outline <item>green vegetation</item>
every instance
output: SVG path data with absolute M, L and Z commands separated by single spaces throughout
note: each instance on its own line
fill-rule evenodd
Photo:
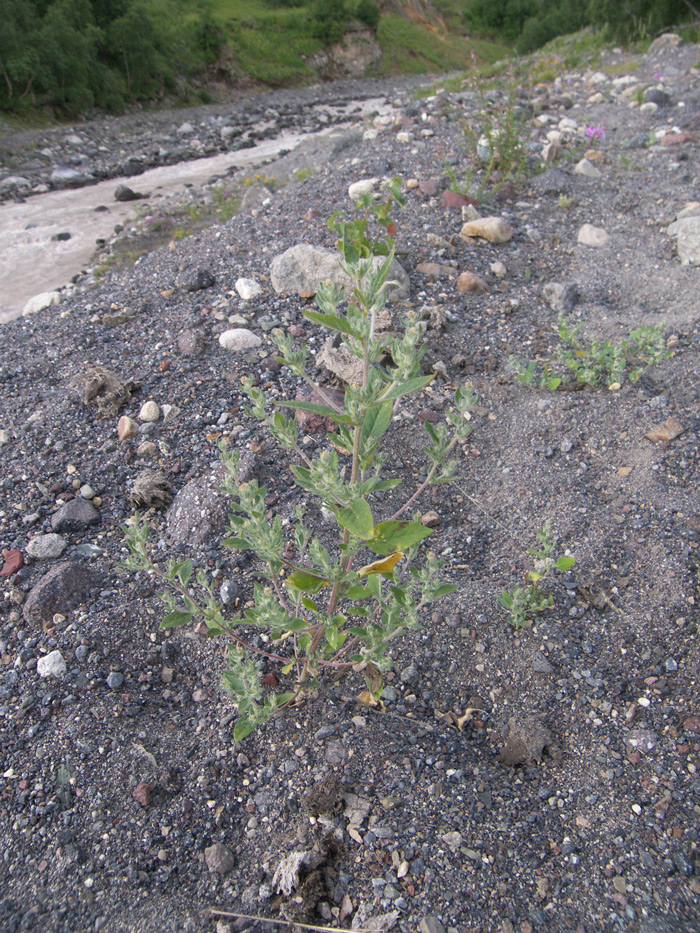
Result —
M 239 714 L 233 734 L 237 742 L 285 708 L 299 703 L 320 687 L 322 674 L 355 671 L 365 678 L 361 701 L 376 705 L 383 686 L 382 672 L 393 668 L 392 647 L 404 633 L 419 626 L 423 607 L 457 589 L 439 579 L 440 561 L 431 553 L 421 568 L 413 564 L 420 543 L 433 533 L 419 521 L 400 519 L 427 487 L 452 481 L 458 466 L 451 456 L 472 430 L 467 418 L 476 401 L 469 387 L 458 389 L 443 424 L 425 424 L 428 435 L 426 478 L 399 509 L 388 508 L 382 493 L 400 486 L 400 478 L 381 478 L 389 454 L 382 449 L 401 399 L 419 393 L 434 377 L 419 375 L 425 325 L 412 313 L 405 318 L 400 337 L 379 336 L 375 326 L 384 307 L 394 255 L 391 199 L 402 203 L 398 181 L 388 186 L 389 201 L 377 204 L 369 194 L 358 201 L 359 218 L 349 221 L 336 214 L 329 223 L 338 237 L 339 259 L 352 284 L 347 302 L 342 286 L 326 283 L 317 290 L 318 311 L 304 310 L 309 321 L 330 331 L 362 363 L 360 385 L 347 385 L 342 404 L 330 396 L 307 372 L 307 349 L 281 330 L 275 336 L 281 363 L 312 388 L 320 403 L 276 399 L 270 407 L 263 391 L 249 380 L 243 385 L 252 403 L 247 414 L 264 424 L 276 442 L 299 462 L 290 467 L 299 487 L 333 518 L 336 526 L 335 544 L 329 549 L 328 535 L 318 536 L 304 522 L 304 509 L 298 507 L 285 530 L 279 516 L 269 519 L 266 488 L 254 481 L 238 482 L 239 455 L 220 447 L 229 474 L 225 488 L 234 498 L 227 547 L 255 553 L 263 583 L 254 584 L 253 604 L 234 620 L 226 619 L 212 580 L 203 569 L 194 575 L 192 561 L 170 562 L 165 571 L 154 565 L 148 547 L 148 526 L 137 517 L 124 528 L 130 555 L 124 566 L 153 573 L 168 587 L 162 598 L 168 611 L 160 627 L 173 629 L 202 617 L 210 635 L 228 638 L 230 667 L 222 676 L 223 687 L 233 695 Z M 337 427 L 327 446 L 312 459 L 299 443 L 298 409 L 326 417 Z M 249 632 L 264 632 L 264 648 L 252 644 Z M 391 367 L 382 362 L 390 345 Z M 381 510 L 389 513 L 383 521 L 375 517 Z M 276 673 L 264 674 L 265 665 Z
M 430 23 L 374 0 L 0 0 L 0 112 L 35 121 L 39 109 L 62 118 L 73 118 L 94 108 L 115 113 L 136 102 L 210 102 L 209 77 L 235 84 L 245 79 L 269 86 L 294 86 L 318 79 L 312 56 L 325 46 L 342 40 L 349 22 L 358 20 L 375 33 L 384 54 L 374 73 L 387 75 L 470 69 L 474 63 L 493 63 L 514 48 L 526 53 L 557 37 L 590 24 L 602 31 L 592 43 L 612 38 L 629 42 L 652 37 L 663 27 L 691 21 L 693 12 L 685 0 L 589 0 L 584 4 L 569 4 L 567 0 L 434 0 L 435 15 Z M 542 80 L 556 75 L 561 67 L 575 67 L 579 49 L 543 69 Z
M 616 342 L 593 339 L 587 342 L 582 335 L 584 325 L 581 321 L 572 329 L 564 317 L 559 317 L 558 332 L 561 343 L 556 352 L 556 360 L 563 371 L 557 372 L 546 363 L 526 362 L 516 357 L 510 358 L 509 363 L 516 373 L 517 380 L 528 388 L 553 390 L 581 386 L 619 388 L 626 376 L 630 384 L 635 384 L 651 366 L 659 363 L 673 355 L 673 350 L 668 348 L 664 336 L 664 327 L 641 326 L 632 331 L 627 338 Z M 566 380 L 567 370 L 574 379 Z
M 555 571 L 566 572 L 575 564 L 575 558 L 568 556 L 555 557 L 556 542 L 551 530 L 551 522 L 548 520 L 542 529 L 536 532 L 537 545 L 527 551 L 533 558 L 533 569 L 527 572 L 525 586 L 517 586 L 512 591 L 504 590 L 499 598 L 508 613 L 508 621 L 516 631 L 526 626 L 528 618 L 553 606 L 553 597 L 542 590 L 541 583 Z
M 575 32 L 589 25 L 604 31 L 607 38 L 626 43 L 649 40 L 666 28 L 679 27 L 697 17 L 697 11 L 685 0 L 589 0 L 585 3 L 571 3 L 567 0 L 472 0 L 465 12 L 465 19 L 469 29 L 478 34 L 493 36 L 515 45 L 519 53 L 528 53 L 544 45 L 555 37 Z

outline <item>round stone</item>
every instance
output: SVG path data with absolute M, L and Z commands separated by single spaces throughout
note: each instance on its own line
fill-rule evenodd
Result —
M 118 420 L 117 430 L 119 441 L 125 440 L 137 434 L 138 432 L 138 423 L 128 416 L 124 415 Z
M 124 675 L 118 672 L 111 672 L 107 678 L 107 684 L 110 689 L 114 690 L 119 689 L 123 685 L 124 681 Z
M 235 286 L 236 290 L 241 299 L 248 301 L 258 297 L 262 292 L 262 288 L 256 280 L 251 278 L 240 278 L 236 281 Z
M 90 500 L 94 498 L 95 493 L 91 486 L 87 484 L 81 486 L 79 491 L 82 498 Z

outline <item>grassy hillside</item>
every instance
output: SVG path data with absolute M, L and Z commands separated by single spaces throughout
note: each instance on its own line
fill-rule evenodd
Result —
M 315 73 L 308 63 L 309 58 L 324 45 L 312 32 L 314 2 L 291 7 L 270 6 L 262 0 L 213 0 L 212 11 L 215 20 L 224 33 L 230 54 L 226 59 L 231 67 L 260 83 L 273 85 L 305 83 L 314 78 Z M 503 44 L 469 37 L 462 32 L 464 25 L 464 3 L 460 0 L 438 0 L 433 6 L 437 14 L 424 23 L 392 10 L 403 8 L 404 4 L 379 4 L 383 11 L 375 34 L 384 54 L 374 75 L 439 72 L 470 67 L 474 56 L 482 63 L 493 62 L 509 51 Z M 352 11 L 353 2 L 345 5 Z

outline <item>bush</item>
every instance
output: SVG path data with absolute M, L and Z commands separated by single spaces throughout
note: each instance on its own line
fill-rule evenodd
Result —
M 343 38 L 345 31 L 345 25 L 348 18 L 348 14 L 343 0 L 316 0 L 312 14 L 314 21 L 313 33 L 315 37 L 328 46 L 338 42 Z
M 379 8 L 373 0 L 359 0 L 355 13 L 357 19 L 373 31 L 377 28 L 381 16 Z

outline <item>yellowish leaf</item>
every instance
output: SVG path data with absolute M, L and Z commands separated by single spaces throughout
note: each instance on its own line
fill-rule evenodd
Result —
M 379 706 L 377 701 L 369 690 L 364 690 L 357 696 L 357 700 L 364 705 L 372 707 Z
M 398 551 L 392 555 L 373 562 L 360 568 L 358 572 L 361 578 L 368 576 L 370 574 L 389 574 L 400 560 L 404 557 L 404 552 Z

